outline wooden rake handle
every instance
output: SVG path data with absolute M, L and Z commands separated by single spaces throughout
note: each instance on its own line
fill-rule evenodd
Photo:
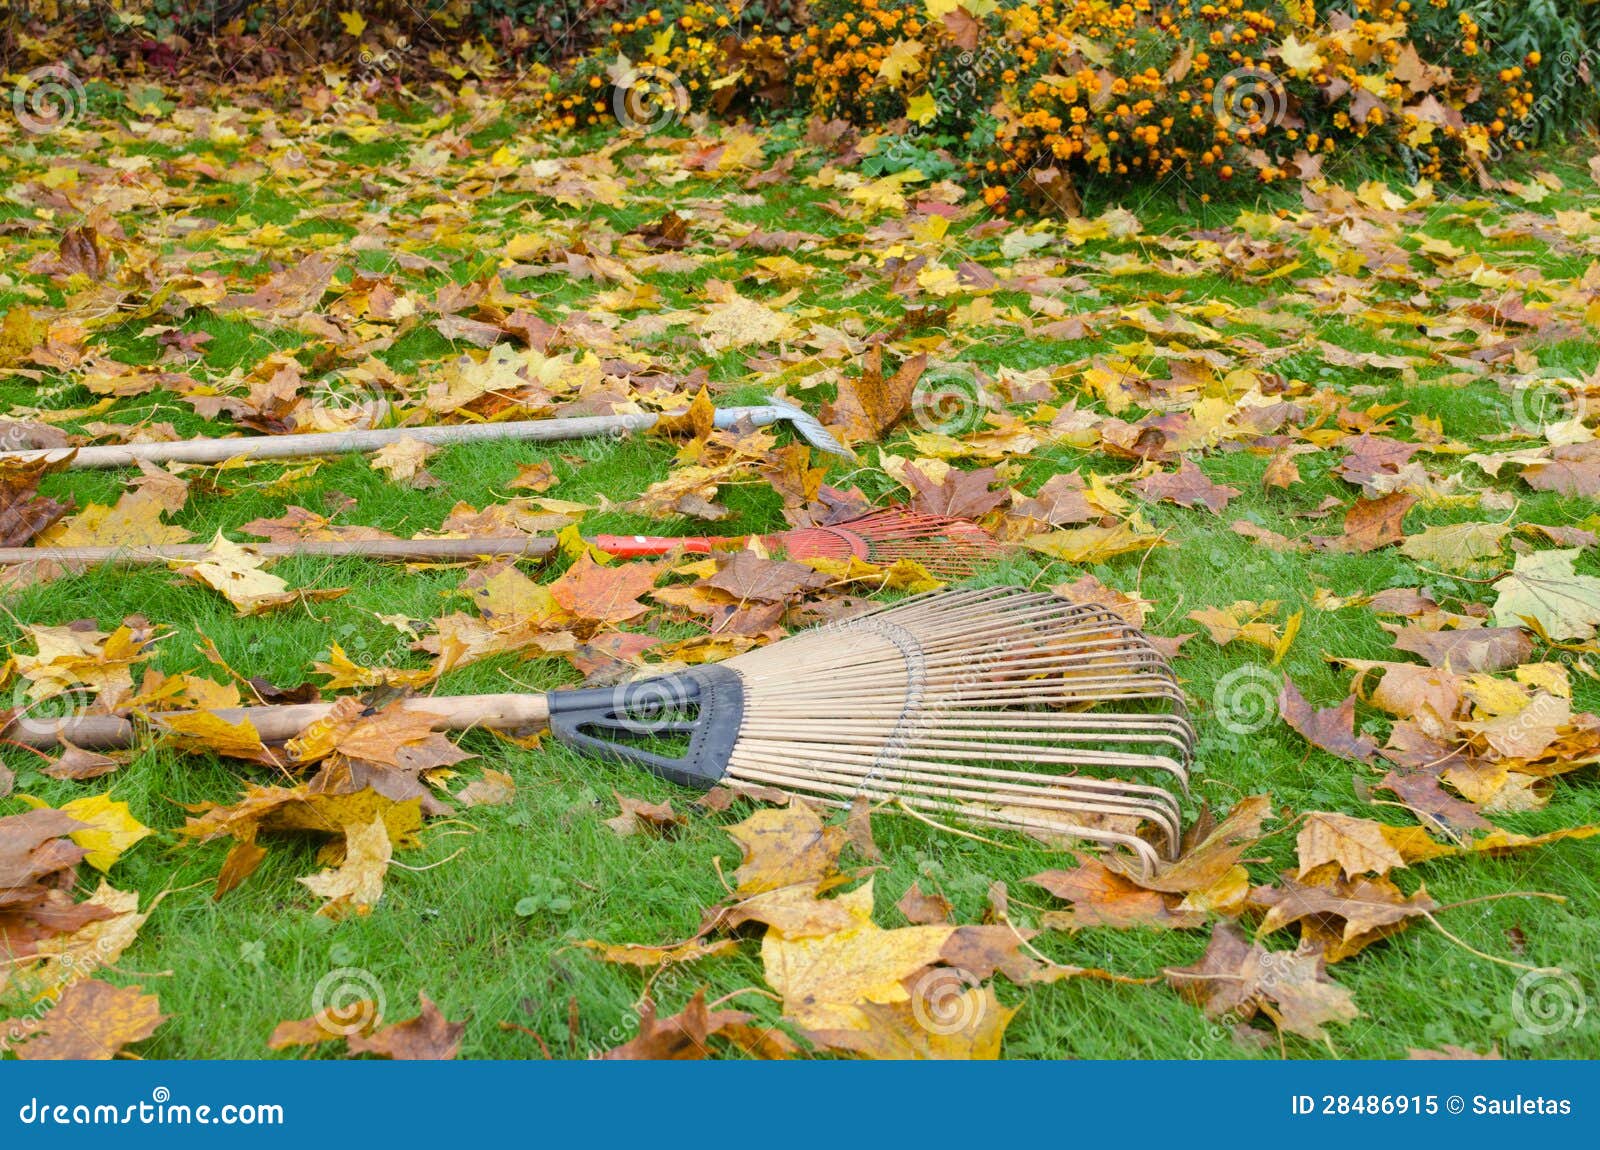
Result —
M 459 731 L 473 728 L 512 729 L 545 725 L 549 715 L 548 699 L 542 694 L 488 694 L 404 699 L 400 705 L 404 711 L 435 716 L 437 730 Z M 39 748 L 56 747 L 65 742 L 86 749 L 104 750 L 129 747 L 137 743 L 140 727 L 128 719 L 109 715 L 79 715 L 60 718 L 37 718 L 26 716 L 14 717 L 0 732 L 0 740 Z M 334 702 L 226 708 L 207 712 L 162 712 L 142 716 L 142 723 L 158 733 L 168 721 L 198 714 L 211 714 L 231 724 L 249 721 L 263 741 L 274 742 L 295 737 L 311 724 L 330 715 Z
M 382 540 L 308 540 L 289 543 L 249 543 L 240 545 L 253 554 L 269 558 L 298 556 L 351 557 L 413 561 L 444 560 L 468 560 L 480 557 L 514 557 L 543 558 L 555 553 L 557 542 L 549 537 L 510 536 L 454 539 Z M 202 560 L 212 553 L 209 544 L 183 544 L 112 547 L 40 547 L 0 548 L 0 565 L 53 561 L 67 566 L 111 564 L 122 566 L 154 565 L 175 561 Z
M 94 469 L 130 466 L 143 462 L 219 463 L 235 459 L 282 459 L 368 452 L 409 438 L 436 445 L 503 440 L 556 441 L 648 430 L 660 417 L 654 413 L 628 414 L 475 424 L 423 425 L 408 427 L 252 437 L 200 438 L 177 441 L 0 452 L 0 458 L 21 462 L 65 459 L 69 469 Z

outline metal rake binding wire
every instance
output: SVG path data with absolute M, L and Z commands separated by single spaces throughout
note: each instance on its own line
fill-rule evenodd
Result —
M 1185 792 L 1194 738 L 1178 685 L 1160 654 L 1139 631 L 1110 611 L 1013 586 L 930 593 L 800 634 L 726 661 L 620 685 L 524 695 L 434 697 L 406 700 L 405 709 L 435 715 L 438 729 L 521 728 L 545 724 L 564 743 L 701 789 L 717 784 L 770 787 L 832 805 L 846 805 L 856 797 L 896 802 L 926 818 L 1061 835 L 1130 850 L 1147 872 L 1178 852 L 1182 814 L 1177 792 Z M 128 720 L 110 715 L 17 723 L 5 737 L 40 747 L 64 739 L 85 749 L 127 745 L 138 734 Z M 228 709 L 217 713 L 231 723 L 247 718 L 268 742 L 289 738 L 330 711 L 326 703 Z M 147 716 L 158 731 L 164 715 Z

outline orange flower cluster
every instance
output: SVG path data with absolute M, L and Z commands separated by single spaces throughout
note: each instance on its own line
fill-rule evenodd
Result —
M 1462 0 L 1360 0 L 1319 5 L 1310 0 L 985 0 L 967 7 L 944 0 L 810 0 L 808 24 L 783 36 L 746 21 L 739 6 L 694 0 L 667 17 L 659 8 L 613 26 L 613 39 L 569 69 L 547 98 L 556 125 L 575 128 L 609 118 L 619 58 L 670 70 L 692 103 L 720 110 L 758 98 L 777 103 L 792 97 L 817 115 L 847 119 L 866 129 L 916 133 L 919 144 L 954 158 L 998 210 L 1021 210 L 1038 186 L 1063 180 L 1184 181 L 1205 193 L 1230 182 L 1270 182 L 1303 176 L 1360 145 L 1401 161 L 1416 178 L 1472 176 L 1499 145 L 1521 147 L 1516 125 L 1534 115 L 1538 51 L 1491 64 L 1494 49 Z

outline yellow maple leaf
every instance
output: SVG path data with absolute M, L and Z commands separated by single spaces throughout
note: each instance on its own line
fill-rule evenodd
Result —
M 1116 555 L 1168 544 L 1159 533 L 1141 530 L 1127 522 L 1119 522 L 1111 527 L 1093 525 L 1032 536 L 1022 542 L 1030 549 L 1070 563 L 1083 564 L 1097 563 Z
M 244 615 L 251 615 L 295 601 L 297 596 L 288 590 L 288 582 L 261 569 L 265 560 L 225 538 L 219 531 L 211 543 L 207 556 L 191 565 L 179 560 L 174 565 L 180 572 L 220 592 Z
M 367 27 L 367 22 L 361 14 L 353 11 L 339 13 L 338 17 L 346 32 L 352 36 L 359 37 Z
M 317 914 L 336 919 L 348 913 L 367 914 L 382 896 L 384 876 L 393 854 L 387 826 L 381 816 L 368 823 L 343 827 L 347 849 L 341 866 L 297 879 L 314 893 L 328 900 Z
M 892 44 L 879 65 L 878 76 L 894 84 L 900 83 L 907 74 L 914 74 L 922 70 L 921 55 L 924 47 L 920 41 L 899 38 Z
M 938 116 L 938 103 L 930 93 L 924 92 L 910 98 L 907 103 L 907 117 L 916 123 L 925 125 L 933 121 Z
M 56 935 L 41 941 L 31 962 L 37 960 L 41 965 L 29 971 L 30 976 L 49 994 L 57 997 L 65 986 L 98 967 L 113 964 L 135 939 L 139 930 L 163 895 L 158 894 L 143 913 L 138 912 L 138 893 L 118 891 L 102 878 L 97 890 L 83 905 L 100 906 L 112 916 L 91 922 L 69 934 Z
M 791 939 L 771 930 L 763 937 L 762 954 L 766 980 L 783 998 L 783 1016 L 806 1028 L 863 1029 L 869 1022 L 860 1005 L 909 1002 L 910 996 L 903 980 L 939 960 L 942 948 L 956 928 L 950 925 L 914 926 L 887 930 L 865 922 L 859 928 L 844 930 L 820 937 Z
M 1297 74 L 1305 74 L 1317 68 L 1324 62 L 1316 43 L 1301 44 L 1292 33 L 1284 39 L 1279 48 L 1278 53 L 1284 64 Z
M 108 871 L 125 851 L 153 832 L 132 816 L 128 803 L 113 800 L 108 792 L 102 795 L 81 797 L 64 804 L 59 810 L 87 826 L 83 829 L 71 832 L 69 837 L 88 852 L 84 860 L 102 872 Z M 37 799 L 23 798 L 30 804 L 41 808 L 49 805 Z

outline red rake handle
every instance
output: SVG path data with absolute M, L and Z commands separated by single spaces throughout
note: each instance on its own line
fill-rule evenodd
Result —
M 681 551 L 692 554 L 709 554 L 716 550 L 740 546 L 743 542 L 742 537 L 715 539 L 711 537 L 674 537 L 631 535 L 596 535 L 590 541 L 596 548 L 618 558 L 639 558 L 659 556 Z

